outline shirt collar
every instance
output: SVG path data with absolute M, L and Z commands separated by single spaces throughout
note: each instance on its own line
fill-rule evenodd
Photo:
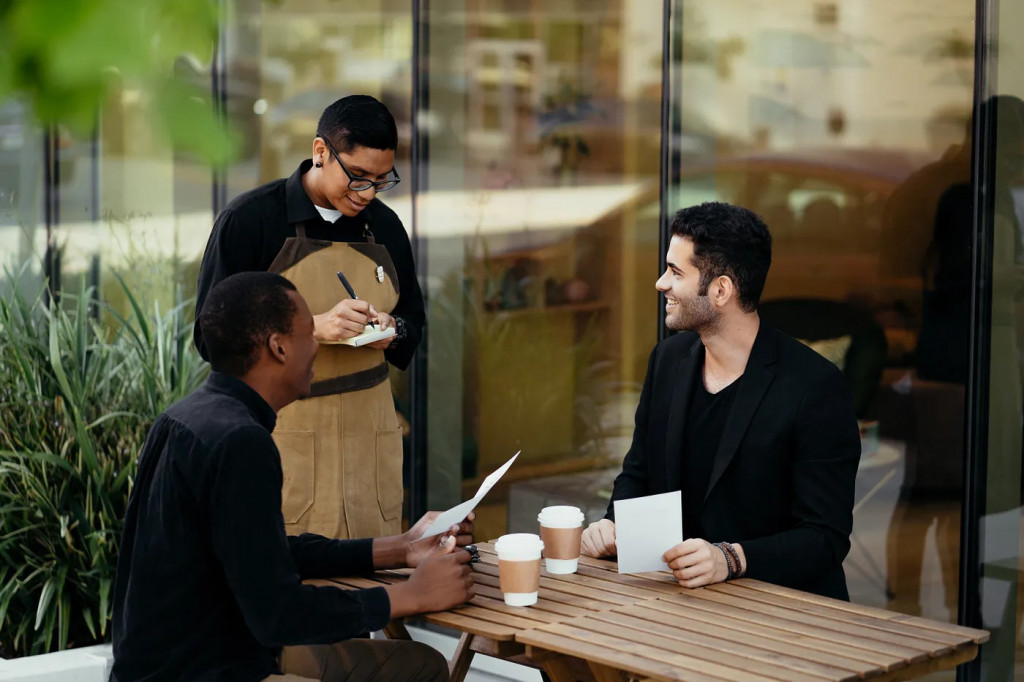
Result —
M 322 220 L 302 184 L 302 176 L 312 168 L 312 159 L 305 159 L 285 182 L 285 192 L 287 219 L 288 224 L 296 224 L 311 220 Z
M 249 410 L 255 420 L 269 432 L 273 432 L 276 424 L 277 415 L 273 409 L 258 392 L 239 379 L 223 373 L 211 371 L 206 381 L 206 387 L 210 390 L 231 396 L 243 403 Z

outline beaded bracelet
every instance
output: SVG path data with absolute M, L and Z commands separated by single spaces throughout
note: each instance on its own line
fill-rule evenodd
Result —
M 743 576 L 745 572 L 741 563 L 738 553 L 732 545 L 731 543 L 722 543 L 733 559 L 736 566 L 735 573 L 732 577 L 738 578 Z
M 733 565 L 733 560 L 729 552 L 726 548 L 726 543 L 715 543 L 714 546 L 718 548 L 722 552 L 727 564 L 728 574 L 725 581 L 731 580 L 737 575 Z

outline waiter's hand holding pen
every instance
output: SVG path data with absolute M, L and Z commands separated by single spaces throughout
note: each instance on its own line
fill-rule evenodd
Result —
M 393 325 L 393 320 L 389 314 L 376 311 L 371 305 L 369 309 L 369 314 L 370 320 L 381 330 L 387 329 Z M 337 277 L 353 301 L 359 299 L 352 286 L 341 270 L 336 272 Z M 383 350 L 387 348 L 393 341 L 393 337 L 368 344 L 368 347 Z
M 347 294 L 339 290 L 339 302 L 328 311 L 314 316 L 314 334 L 318 341 L 339 341 L 354 337 L 364 332 L 366 325 L 376 318 L 377 314 L 369 302 L 358 298 L 343 274 L 339 272 L 338 278 L 344 286 Z M 338 287 L 337 282 L 333 286 Z

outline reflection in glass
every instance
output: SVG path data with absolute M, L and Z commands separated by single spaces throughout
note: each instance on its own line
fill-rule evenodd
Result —
M 418 235 L 424 242 L 429 274 L 428 434 L 429 506 L 440 509 L 473 494 L 480 479 L 521 449 L 518 462 L 478 510 L 478 535 L 493 538 L 511 529 L 535 529 L 537 510 L 554 498 L 586 508 L 594 520 L 607 504 L 608 486 L 627 447 L 638 389 L 656 333 L 657 214 L 639 210 L 657 200 L 660 103 L 661 17 L 632 2 L 593 3 L 580 0 L 559 3 L 431 2 L 425 60 L 429 107 L 419 115 L 430 122 L 425 178 L 428 191 L 417 199 Z
M 929 4 L 928 10 L 884 2 L 818 3 L 684 0 L 673 3 L 671 179 L 670 210 L 714 199 L 743 205 L 762 215 L 774 235 L 773 263 L 762 301 L 762 319 L 809 344 L 838 365 L 849 381 L 862 431 L 862 459 L 858 476 L 852 549 L 845 564 L 852 600 L 939 619 L 956 620 L 965 374 L 969 323 L 970 270 L 970 247 L 959 231 L 961 216 L 949 206 L 958 184 L 969 181 L 971 140 L 963 138 L 971 119 L 974 3 L 956 0 Z

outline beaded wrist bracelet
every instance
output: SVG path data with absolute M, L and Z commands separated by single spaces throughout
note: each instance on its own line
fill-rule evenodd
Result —
M 737 578 L 742 577 L 745 573 L 739 557 L 738 553 L 732 545 L 731 543 L 722 543 L 732 558 L 736 568 L 734 574 L 731 578 Z
M 734 568 L 733 559 L 730 552 L 727 548 L 726 543 L 720 543 L 722 542 L 713 544 L 722 552 L 727 564 L 728 572 L 726 579 L 726 581 L 731 580 L 736 576 L 736 569 Z

